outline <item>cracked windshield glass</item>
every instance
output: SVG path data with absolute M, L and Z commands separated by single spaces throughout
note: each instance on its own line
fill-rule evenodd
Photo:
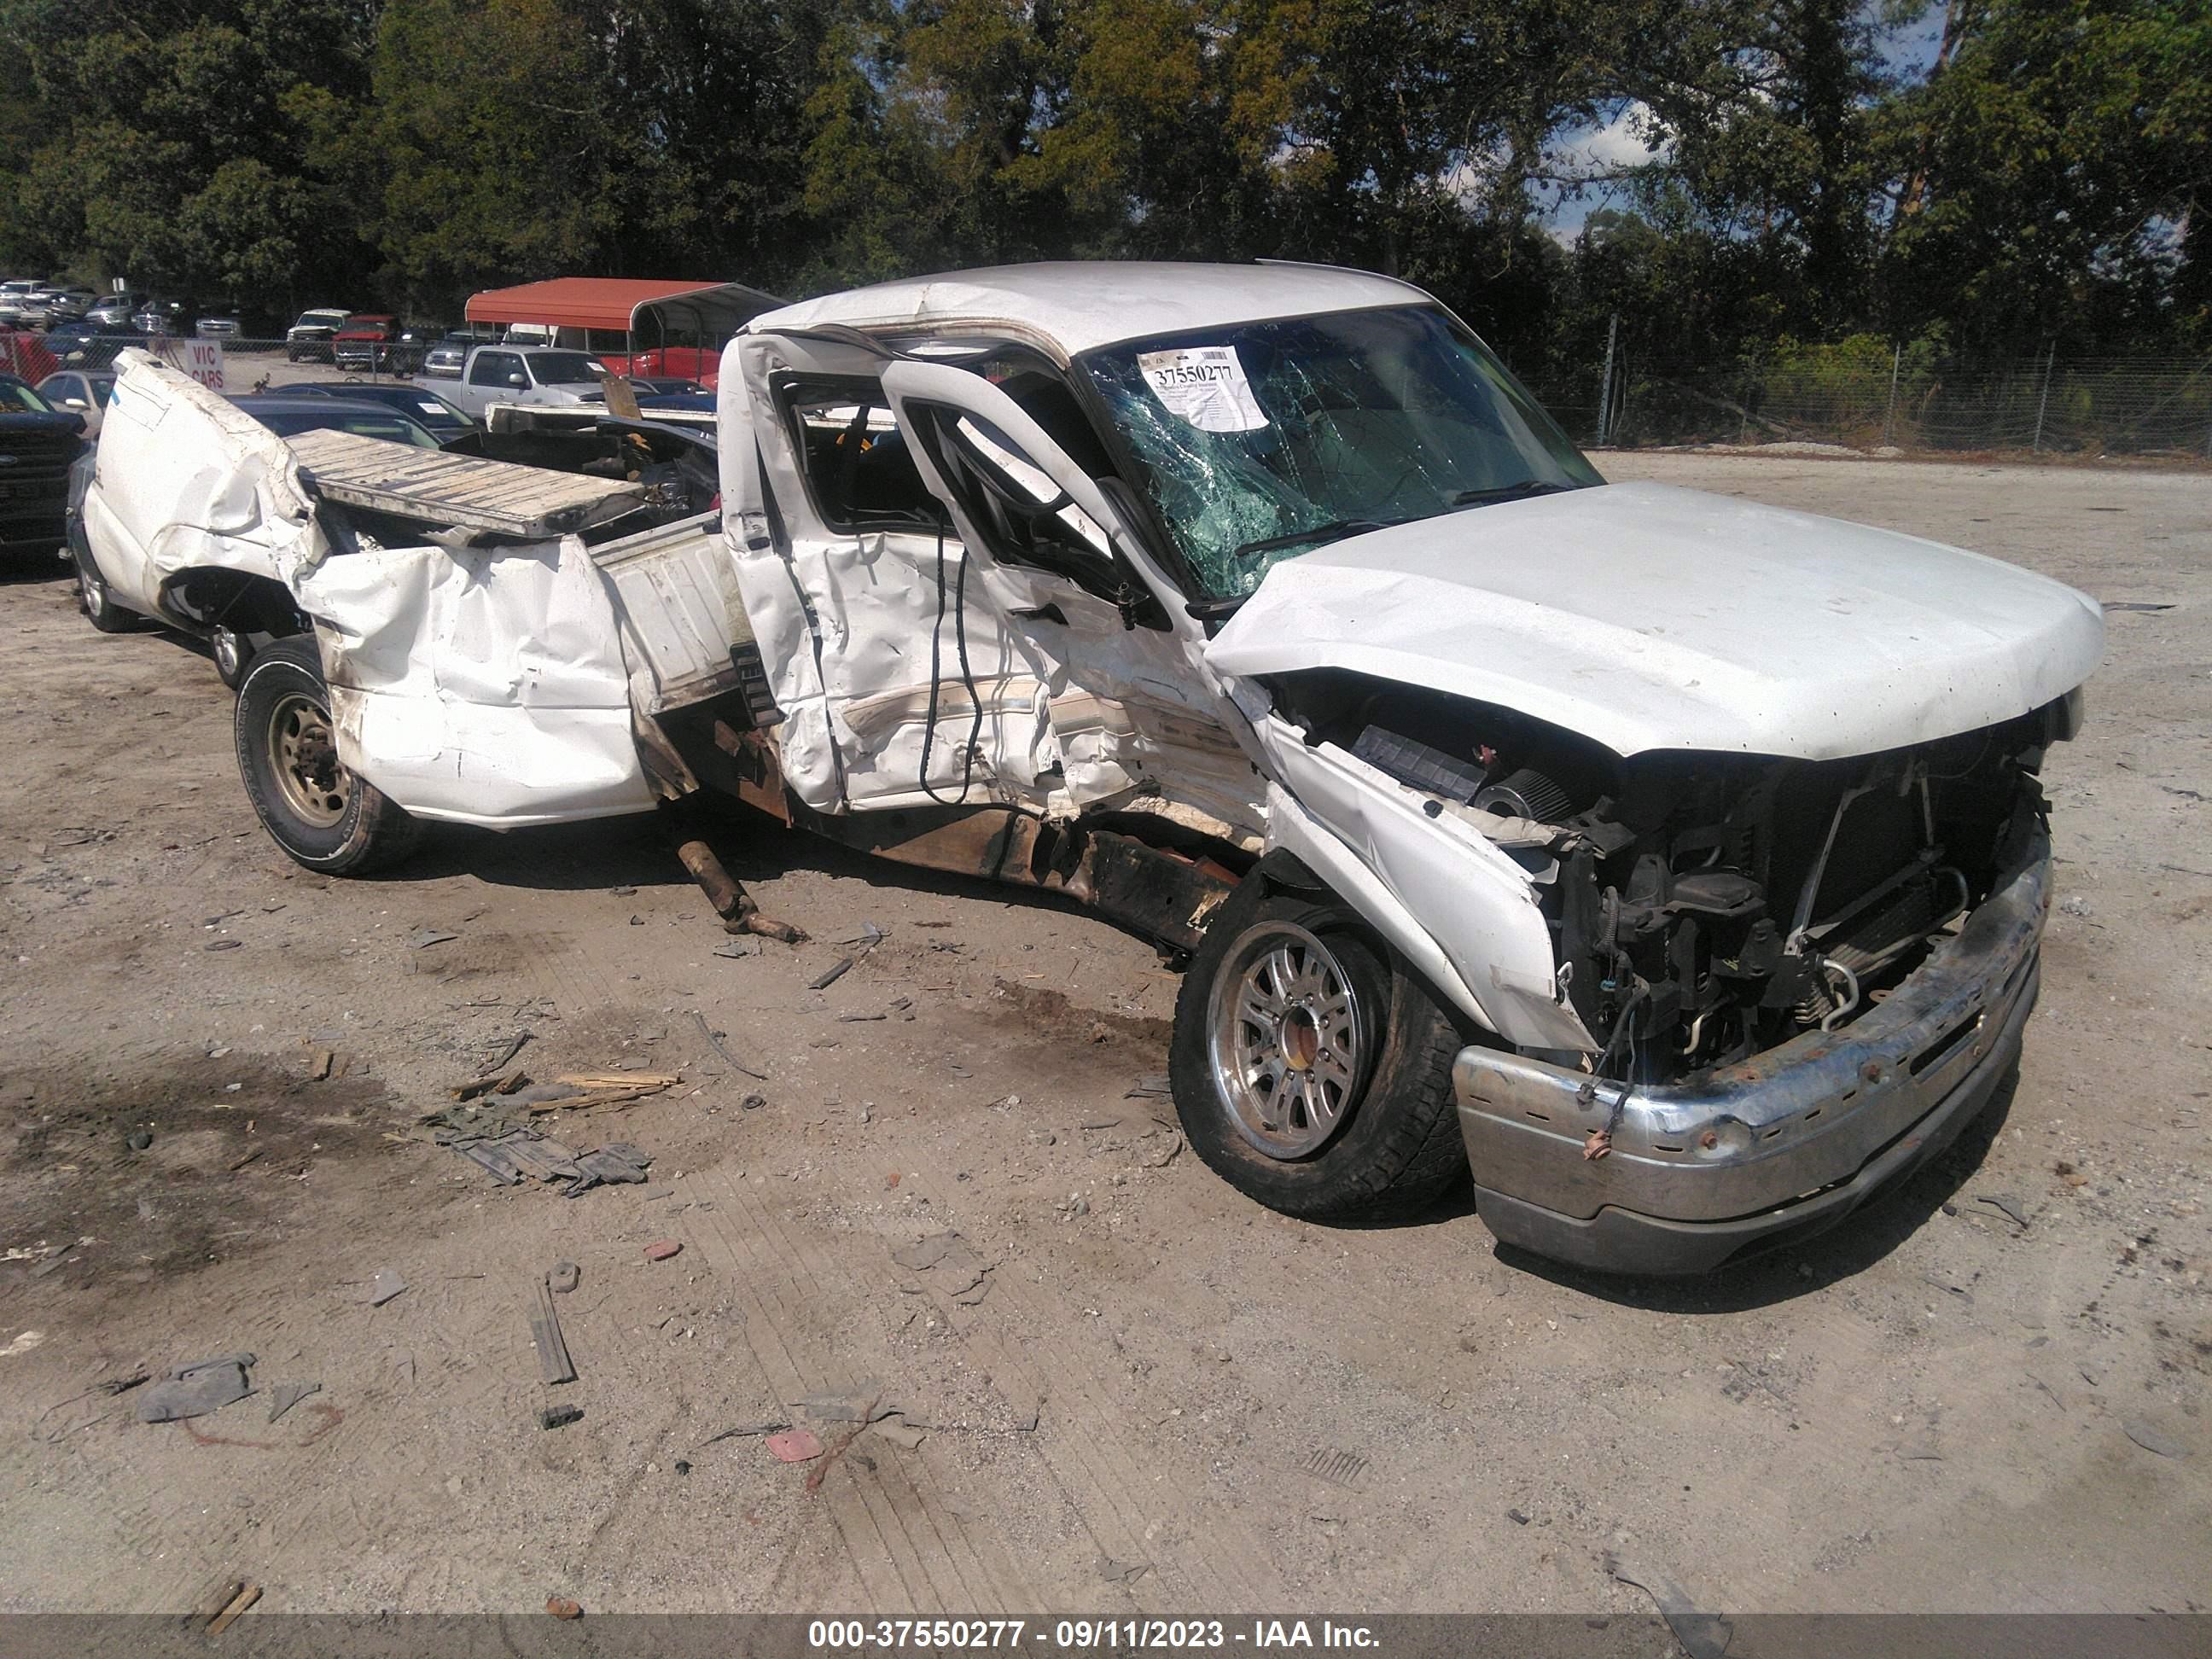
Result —
M 1486 348 L 1437 309 L 1418 305 L 1262 322 L 1122 345 L 1091 354 L 1084 362 L 1139 466 L 1140 478 L 1206 599 L 1235 599 L 1251 593 L 1273 565 L 1366 530 L 1603 483 L 1589 462 Z

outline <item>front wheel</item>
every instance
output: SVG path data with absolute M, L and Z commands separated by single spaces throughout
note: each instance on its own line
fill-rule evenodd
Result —
M 398 862 L 413 851 L 420 838 L 422 823 L 339 762 L 326 688 L 312 635 L 276 641 L 245 665 L 234 714 L 235 741 L 241 775 L 249 798 L 270 836 L 295 860 L 309 868 L 337 874 L 363 874 Z
M 1467 1172 L 1449 1073 L 1463 1037 L 1430 991 L 1352 910 L 1333 897 L 1272 887 L 1255 875 L 1224 905 L 1192 961 L 1178 999 L 1170 1050 L 1170 1082 L 1180 1119 L 1193 1148 L 1219 1175 L 1255 1200 L 1288 1214 L 1331 1223 L 1404 1218 L 1429 1207 Z

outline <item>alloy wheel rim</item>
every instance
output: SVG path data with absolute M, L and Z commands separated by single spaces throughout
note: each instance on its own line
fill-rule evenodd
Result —
M 1286 1162 L 1312 1156 L 1336 1134 L 1349 1117 L 1364 1079 L 1369 1042 L 1364 1010 L 1349 971 L 1318 935 L 1293 923 L 1268 921 L 1248 929 L 1233 945 L 1211 997 L 1209 1034 L 1212 1076 L 1218 1096 L 1241 1136 L 1261 1153 Z

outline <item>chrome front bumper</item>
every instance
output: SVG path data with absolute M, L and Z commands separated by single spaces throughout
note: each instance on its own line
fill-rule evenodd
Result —
M 2016 835 L 2008 874 L 1963 927 L 1883 1002 L 1836 1033 L 1813 1032 L 1744 1061 L 1674 1085 L 1624 1085 L 1483 1047 L 1462 1049 L 1452 1070 L 1462 1125 L 1476 1182 L 1478 1212 L 1502 1242 L 1584 1266 L 1646 1274 L 1696 1273 L 1830 1225 L 1938 1152 L 1986 1104 L 2018 1057 L 2021 1033 L 2039 992 L 2039 949 L 2049 901 L 2050 844 L 2039 824 Z M 1583 1156 L 1589 1133 L 1611 1123 L 1610 1152 L 1595 1161 Z

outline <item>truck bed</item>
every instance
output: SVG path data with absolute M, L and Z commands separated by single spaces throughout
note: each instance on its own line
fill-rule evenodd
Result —
M 568 534 L 619 516 L 641 504 L 645 492 L 635 484 L 447 453 L 335 430 L 317 430 L 287 439 L 306 483 L 325 499 L 428 523 L 503 533 L 523 540 Z

